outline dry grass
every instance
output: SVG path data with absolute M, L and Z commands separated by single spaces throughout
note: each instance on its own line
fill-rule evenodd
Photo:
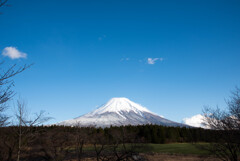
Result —
M 143 160 L 148 161 L 221 161 L 218 159 L 213 157 L 205 156 L 189 155 L 171 154 L 167 154 L 151 153 L 141 153 L 140 155 Z M 98 159 L 94 158 L 84 158 L 83 161 L 95 161 Z M 78 161 L 76 160 L 70 160 L 73 161 Z

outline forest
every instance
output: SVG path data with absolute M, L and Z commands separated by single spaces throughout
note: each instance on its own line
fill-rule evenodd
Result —
M 86 127 L 71 127 L 57 126 L 23 126 L 21 129 L 21 136 L 19 133 L 20 128 L 17 126 L 1 127 L 0 132 L 0 146 L 1 150 L 0 155 L 0 160 L 8 160 L 6 161 L 17 160 L 18 156 L 21 160 L 81 160 L 85 158 L 97 158 L 97 160 L 138 160 L 137 157 L 140 152 L 149 151 L 148 143 L 160 144 L 179 143 L 189 143 L 196 144 L 200 142 L 205 142 L 210 143 L 219 141 L 220 135 L 226 135 L 224 131 L 209 130 L 200 128 L 169 127 L 154 125 L 125 126 L 104 128 Z M 21 138 L 21 147 L 19 147 L 19 142 Z M 236 133 L 236 135 L 240 135 Z

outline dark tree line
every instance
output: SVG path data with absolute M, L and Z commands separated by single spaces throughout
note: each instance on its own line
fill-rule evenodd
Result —
M 15 126 L 9 127 L 2 127 L 0 130 L 0 138 L 5 138 L 0 140 L 1 156 L 1 160 L 9 160 L 7 161 L 16 160 L 19 156 L 21 160 L 59 160 L 69 160 L 74 159 L 81 160 L 85 158 L 93 157 L 99 160 L 141 160 L 139 153 L 140 151 L 149 150 L 146 143 L 173 143 L 180 142 L 178 143 L 187 142 L 191 143 L 198 142 L 216 142 L 217 135 L 219 135 L 219 131 L 210 130 L 206 130 L 199 128 L 190 128 L 168 127 L 153 125 L 141 125 L 137 126 L 131 126 L 102 128 L 84 127 L 80 128 L 76 127 L 52 126 L 48 127 L 42 126 L 32 126 L 31 128 L 28 126 L 22 126 L 22 131 L 27 131 L 27 135 L 22 135 L 22 142 L 21 155 L 18 155 L 19 135 L 18 136 L 19 127 Z

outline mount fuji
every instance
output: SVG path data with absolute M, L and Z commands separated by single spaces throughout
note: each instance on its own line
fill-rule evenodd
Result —
M 187 125 L 168 120 L 150 111 L 146 108 L 142 106 L 139 104 L 133 102 L 126 98 L 111 98 L 107 103 L 95 110 L 91 112 L 81 116 L 74 119 L 68 120 L 61 122 L 57 123 L 57 125 L 72 126 L 78 126 L 85 127 L 89 126 L 94 127 L 107 127 L 111 126 L 134 125 L 155 124 L 158 125 L 169 126 L 190 127 Z

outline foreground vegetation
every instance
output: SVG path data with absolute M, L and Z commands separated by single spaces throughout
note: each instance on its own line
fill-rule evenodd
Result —
M 212 154 L 210 152 L 205 149 L 199 147 L 208 147 L 209 145 L 209 143 L 193 143 L 195 144 L 189 143 L 178 143 L 160 144 L 154 144 L 144 143 L 146 144 L 141 144 L 137 147 L 136 148 L 136 152 L 143 153 L 156 153 L 167 154 L 171 154 L 194 155 L 205 155 L 207 156 Z M 94 146 L 92 145 L 88 145 L 83 148 L 84 151 L 87 152 L 94 151 Z M 126 143 L 126 148 L 130 149 L 131 147 L 131 145 L 127 144 Z M 123 149 L 119 148 L 118 151 L 120 151 Z M 99 146 L 100 148 L 100 145 Z
M 207 150 L 200 149 L 193 143 L 202 142 L 209 142 L 216 141 L 217 135 L 219 135 L 220 131 L 206 130 L 198 128 L 190 128 L 168 127 L 153 125 L 142 125 L 140 126 L 110 127 L 105 129 L 92 127 L 80 128 L 75 127 L 53 126 L 47 127 L 43 126 L 35 127 L 28 126 L 20 128 L 16 126 L 12 127 L 2 127 L 0 130 L 0 149 L 1 147 L 0 156 L 0 160 L 9 160 L 7 161 L 16 160 L 16 156 L 20 156 L 20 160 L 64 160 L 75 159 L 80 160 L 84 158 L 93 157 L 99 160 L 122 160 L 126 159 L 130 160 L 132 159 L 138 160 L 139 153 L 148 153 L 152 152 L 161 153 L 167 153 L 171 154 L 175 153 L 182 154 L 187 154 L 208 155 Z M 19 139 L 21 139 L 21 146 L 19 149 Z M 19 153 L 22 155 L 15 155 Z

